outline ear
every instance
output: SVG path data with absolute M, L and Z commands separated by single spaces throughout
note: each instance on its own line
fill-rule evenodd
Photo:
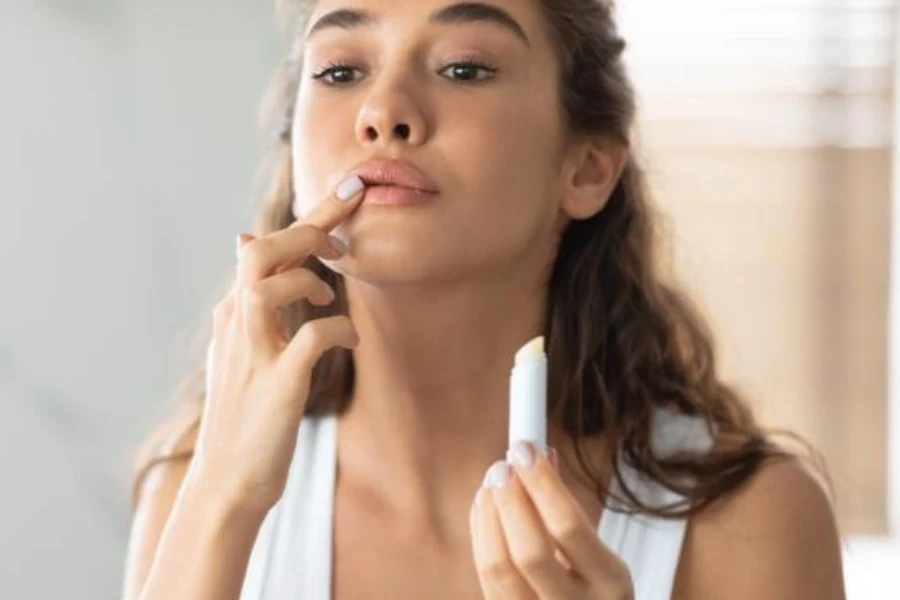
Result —
M 564 171 L 563 192 L 561 210 L 570 218 L 576 220 L 588 219 L 598 213 L 607 203 L 620 178 L 628 157 L 628 149 L 623 143 L 601 138 L 595 138 L 580 143 L 573 151 Z

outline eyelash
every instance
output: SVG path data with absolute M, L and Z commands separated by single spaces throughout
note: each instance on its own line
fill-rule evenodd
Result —
M 443 72 L 452 67 L 457 67 L 474 68 L 488 73 L 488 76 L 484 78 L 477 78 L 473 80 L 451 79 L 451 82 L 455 83 L 472 85 L 482 83 L 486 80 L 491 79 L 498 69 L 492 65 L 480 62 L 472 58 L 466 58 L 451 62 L 442 67 L 439 72 Z M 314 80 L 323 80 L 323 84 L 332 87 L 341 87 L 350 84 L 354 82 L 328 82 L 325 78 L 336 71 L 349 70 L 360 70 L 354 68 L 353 65 L 339 62 L 333 62 L 327 64 L 310 76 Z

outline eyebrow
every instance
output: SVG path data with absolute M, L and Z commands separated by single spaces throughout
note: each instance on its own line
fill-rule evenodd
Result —
M 501 27 L 511 32 L 527 46 L 531 47 L 530 40 L 521 25 L 506 11 L 496 6 L 479 2 L 461 2 L 446 6 L 432 13 L 428 19 L 428 24 L 490 23 Z M 307 34 L 307 41 L 316 33 L 328 28 L 336 28 L 348 30 L 373 25 L 378 22 L 378 18 L 370 12 L 356 9 L 338 9 L 324 15 L 310 28 Z

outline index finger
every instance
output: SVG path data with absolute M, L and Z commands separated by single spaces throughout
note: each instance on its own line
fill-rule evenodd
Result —
M 563 482 L 547 456 L 536 451 L 533 446 L 525 442 L 517 442 L 510 454 L 530 455 L 531 460 L 518 461 L 524 465 L 531 461 L 531 466 L 517 467 L 517 474 L 550 535 L 557 543 L 570 563 L 580 575 L 596 586 L 608 586 L 619 563 L 613 552 L 601 543 L 598 532 L 588 519 L 582 508 Z
M 320 202 L 310 214 L 287 227 L 252 242 L 240 250 L 237 274 L 237 281 L 239 285 L 263 279 L 273 273 L 302 264 L 310 254 L 320 253 L 329 258 L 339 258 L 328 238 L 328 232 L 349 216 L 359 205 L 365 186 L 363 181 L 356 175 L 342 182 L 333 193 Z
M 297 220 L 291 227 L 306 224 L 312 225 L 328 233 L 350 215 L 358 207 L 360 199 L 365 188 L 363 180 L 358 175 L 353 175 L 339 184 L 334 192 L 317 205 L 309 214 Z

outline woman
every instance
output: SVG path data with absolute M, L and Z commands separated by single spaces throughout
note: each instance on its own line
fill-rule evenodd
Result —
M 291 26 L 291 55 L 276 82 L 272 115 L 286 118 L 274 149 L 273 168 L 254 236 L 240 236 L 234 284 L 215 309 L 206 360 L 182 413 L 151 441 L 136 482 L 136 512 L 127 565 L 126 598 L 173 599 L 479 598 L 498 599 L 842 599 L 839 538 L 829 496 L 810 469 L 763 433 L 744 400 L 717 377 L 710 334 L 684 295 L 662 277 L 655 252 L 654 220 L 640 167 L 628 144 L 636 105 L 621 60 L 623 48 L 607 6 L 596 0 L 490 0 L 490 4 L 426 0 L 285 1 L 281 8 Z M 553 455 L 519 443 L 506 454 L 509 370 L 515 349 L 544 334 L 550 363 L 548 426 Z

